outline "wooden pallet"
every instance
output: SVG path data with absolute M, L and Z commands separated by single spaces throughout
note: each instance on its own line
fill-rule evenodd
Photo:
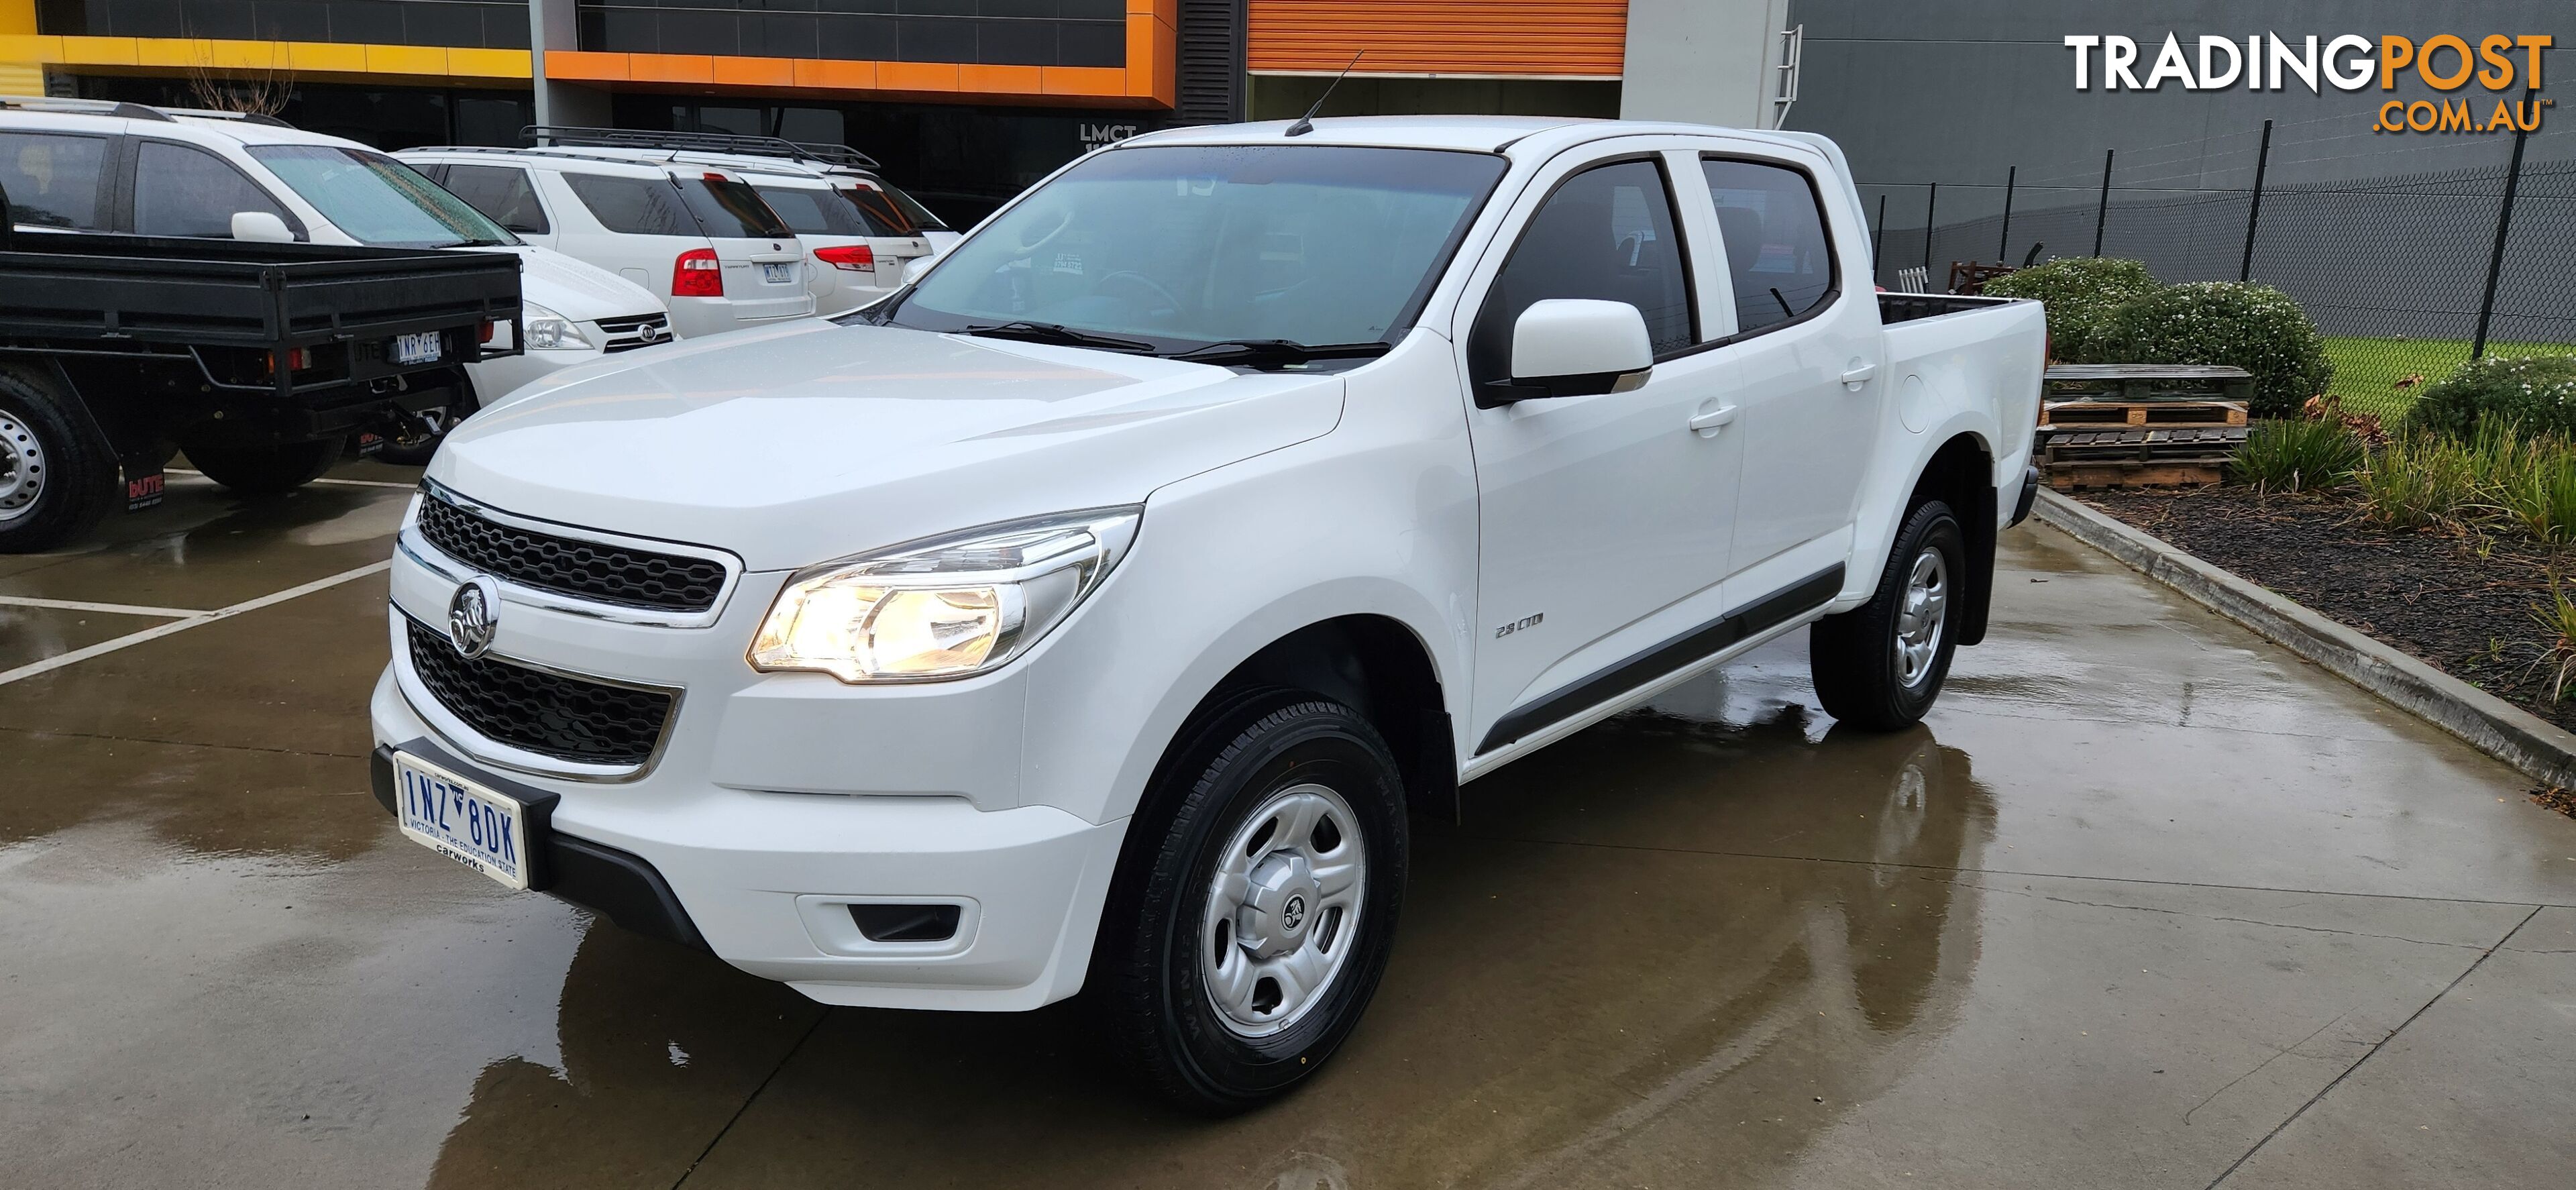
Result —
M 2250 431 L 2242 425 L 2177 426 L 2081 428 L 2055 427 L 2042 429 L 2039 444 L 2041 469 L 2055 489 L 2216 484 Z
M 2254 394 L 2254 380 L 2245 369 L 2229 366 L 2149 364 L 2061 364 L 2048 366 L 2043 373 L 2044 393 L 2053 400 L 2088 397 L 2099 400 L 2137 402 L 2183 400 L 2249 402 Z
M 2044 402 L 2039 421 L 2042 426 L 2244 426 L 2248 424 L 2247 408 L 2243 402 L 2175 399 L 2123 400 L 2076 399 Z

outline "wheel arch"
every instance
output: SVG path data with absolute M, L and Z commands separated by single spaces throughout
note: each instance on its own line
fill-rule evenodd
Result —
M 1955 643 L 1962 646 L 1980 644 L 1987 631 L 1992 591 L 1998 515 L 1994 452 L 1984 436 L 1973 430 L 1961 430 L 1948 436 L 1923 463 L 1896 522 L 1900 523 L 1921 505 L 1937 500 L 1948 504 L 1961 521 L 1968 553 L 1968 573 L 1961 578 L 1961 607 Z

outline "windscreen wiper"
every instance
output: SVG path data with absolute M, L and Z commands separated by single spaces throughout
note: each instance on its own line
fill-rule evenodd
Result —
M 956 333 L 1134 353 L 1150 353 L 1154 345 L 1142 341 L 1084 331 L 1059 324 L 1022 320 L 994 324 L 968 325 Z
M 1284 339 L 1249 339 L 1216 342 L 1169 355 L 1169 359 L 1212 364 L 1240 364 L 1260 368 L 1270 368 L 1330 359 L 1354 359 L 1381 356 L 1391 350 L 1391 345 L 1383 342 L 1370 342 L 1312 345 Z

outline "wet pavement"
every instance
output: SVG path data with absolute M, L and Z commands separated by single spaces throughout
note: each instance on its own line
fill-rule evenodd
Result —
M 540 895 L 512 895 L 404 840 L 366 791 L 364 698 L 385 657 L 383 562 L 411 472 L 354 463 L 291 497 L 248 503 L 179 475 L 166 509 L 116 520 L 82 552 L 0 559 L 0 1153 L 8 1184 L 32 1186 L 851 1187 L 2268 1186 L 2564 1186 L 2576 1143 L 2576 823 L 2526 803 L 2515 773 L 2045 529 L 2008 534 L 1992 639 L 1966 652 L 1929 723 L 1896 737 L 1843 733 L 1815 711 L 1797 638 L 1469 787 L 1466 825 L 1420 824 L 1402 941 L 1369 1019 L 1329 1069 L 1288 1102 L 1227 1122 L 1177 1116 L 1125 1090 L 1075 1004 L 1003 1017 L 825 1009 L 702 955 L 627 935 Z

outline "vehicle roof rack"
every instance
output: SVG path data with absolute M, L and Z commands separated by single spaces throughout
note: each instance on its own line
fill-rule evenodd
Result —
M 263 113 L 231 111 L 216 109 L 166 107 L 158 110 L 174 116 L 179 115 L 205 118 L 235 120 L 246 123 L 291 129 L 295 126 L 277 117 Z
M 0 107 L 37 111 L 49 111 L 112 116 L 122 118 L 176 122 L 171 115 L 160 109 L 134 103 L 118 101 L 45 96 L 0 95 Z
M 794 141 L 782 138 L 710 132 L 668 131 L 561 126 L 531 125 L 521 129 L 522 140 L 529 146 L 585 146 L 728 153 L 783 158 L 858 169 L 875 170 L 882 168 L 875 159 L 847 145 Z

